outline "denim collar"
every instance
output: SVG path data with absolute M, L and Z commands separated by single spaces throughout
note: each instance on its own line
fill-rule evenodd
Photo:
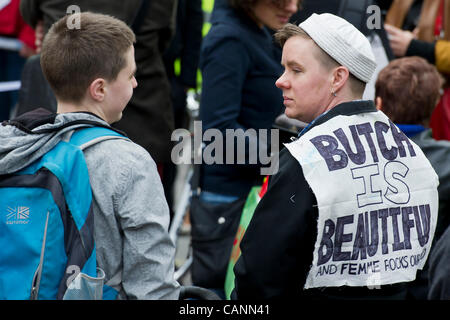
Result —
M 425 127 L 421 125 L 411 124 L 396 124 L 397 127 L 409 138 L 414 136 L 426 130 L 426 128 Z

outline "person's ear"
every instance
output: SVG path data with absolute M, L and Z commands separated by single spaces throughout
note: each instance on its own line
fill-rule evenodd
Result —
M 105 98 L 105 91 L 106 83 L 105 79 L 101 78 L 98 78 L 91 82 L 91 83 L 89 87 L 89 93 L 92 99 L 96 101 L 96 102 L 100 102 L 104 100 Z
M 332 92 L 338 92 L 344 85 L 347 81 L 349 77 L 349 69 L 343 66 L 338 66 L 340 67 L 335 68 L 333 72 L 331 87 L 332 85 Z
M 382 111 L 382 104 L 383 102 L 381 97 L 377 96 L 375 100 L 376 109 L 380 111 Z

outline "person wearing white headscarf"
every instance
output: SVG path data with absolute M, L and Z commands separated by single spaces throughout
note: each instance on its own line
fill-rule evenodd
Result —
M 422 151 L 398 129 L 386 115 L 376 109 L 373 101 L 362 101 L 362 95 L 376 68 L 376 61 L 369 42 L 364 35 L 344 19 L 328 13 L 312 15 L 298 26 L 290 24 L 278 31 L 275 37 L 283 48 L 281 63 L 285 71 L 275 84 L 282 90 L 286 115 L 309 124 L 280 154 L 279 172 L 270 177 L 268 189 L 258 205 L 240 245 L 241 255 L 235 266 L 235 288 L 232 294 L 232 299 L 294 299 L 298 298 L 359 299 L 404 299 L 406 293 L 404 284 L 415 279 L 417 270 L 422 269 L 429 253 L 436 225 L 438 200 L 437 190 L 438 178 Z

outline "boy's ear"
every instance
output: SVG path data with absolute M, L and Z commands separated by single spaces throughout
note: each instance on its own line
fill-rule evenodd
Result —
M 106 83 L 105 79 L 101 78 L 98 78 L 91 82 L 91 83 L 89 87 L 89 94 L 91 98 L 97 102 L 100 102 L 104 100 L 105 96 L 105 89 Z
M 378 110 L 382 110 L 382 108 L 383 102 L 381 97 L 377 96 L 375 100 L 376 109 Z

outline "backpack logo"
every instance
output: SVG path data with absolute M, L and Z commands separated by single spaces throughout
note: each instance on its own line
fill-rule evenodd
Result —
M 6 218 L 6 224 L 28 224 L 30 216 L 30 209 L 29 207 L 19 206 L 20 207 L 15 207 L 13 208 L 9 207 L 7 208 L 8 212 Z

